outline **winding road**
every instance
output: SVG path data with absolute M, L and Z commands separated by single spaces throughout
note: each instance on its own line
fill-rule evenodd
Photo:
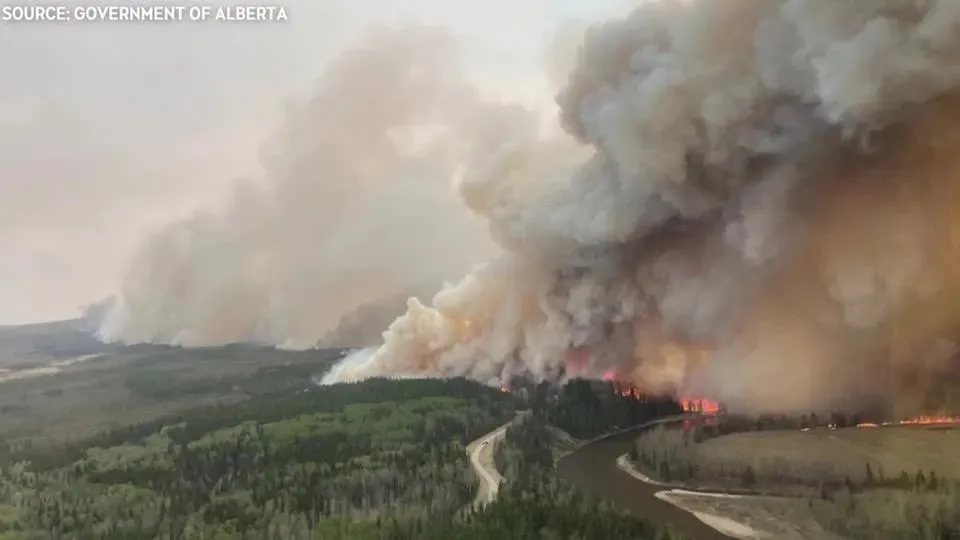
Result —
M 468 444 L 466 450 L 470 458 L 471 464 L 479 479 L 478 493 L 473 504 L 477 507 L 492 503 L 496 498 L 503 478 L 496 469 L 494 460 L 496 444 L 503 440 L 508 427 L 523 418 L 529 411 L 517 411 L 515 418 L 489 433 Z
M 623 509 L 645 520 L 670 528 L 697 540 L 726 540 L 747 535 L 737 534 L 737 528 L 710 515 L 689 511 L 672 502 L 670 495 L 684 490 L 671 490 L 631 469 L 625 460 L 628 452 L 639 432 L 661 424 L 677 422 L 687 417 L 687 415 L 663 418 L 606 435 L 585 443 L 559 460 L 557 466 L 558 474 L 590 493 L 608 500 Z M 478 491 L 473 506 L 480 507 L 495 501 L 503 478 L 496 469 L 494 458 L 496 445 L 504 438 L 508 427 L 521 417 L 521 412 L 517 418 L 470 443 L 466 449 L 479 480 Z M 721 493 L 699 492 L 700 495 L 727 497 L 732 495 Z
M 492 502 L 496 499 L 502 478 L 494 465 L 494 453 L 496 444 L 505 437 L 507 428 L 514 422 L 511 421 L 473 442 L 468 445 L 467 450 L 471 460 L 471 464 L 479 479 L 478 493 L 474 502 L 475 507 L 483 506 Z

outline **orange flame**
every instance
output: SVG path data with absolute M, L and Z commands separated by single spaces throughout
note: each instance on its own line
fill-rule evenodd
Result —
M 628 397 L 639 400 L 642 396 L 641 391 L 628 383 L 618 380 L 615 374 L 614 370 L 608 370 L 602 375 L 603 380 L 612 383 L 614 391 L 617 394 L 624 397 Z
M 689 413 L 714 414 L 719 413 L 721 408 L 719 403 L 702 397 L 689 397 L 679 399 L 682 410 Z M 614 389 L 617 394 L 626 397 L 631 397 L 635 399 L 640 399 L 642 391 L 628 383 L 621 380 L 617 377 L 617 372 L 613 369 L 609 369 L 602 374 L 603 380 L 613 383 Z
M 621 379 L 615 367 L 602 372 L 601 379 L 613 384 L 614 390 L 618 395 L 638 399 L 642 397 L 640 389 Z M 684 412 L 708 414 L 715 414 L 720 412 L 721 408 L 719 403 L 701 397 L 681 398 L 680 403 Z M 582 349 L 572 349 L 568 352 L 566 365 L 568 374 L 580 374 L 584 372 L 588 354 Z
M 960 424 L 960 416 L 919 416 L 919 417 L 895 421 L 890 421 L 879 423 L 868 422 L 857 424 L 857 428 L 873 428 L 885 426 L 910 425 L 926 425 L 949 424 Z
M 915 424 L 920 424 L 924 425 L 931 424 L 941 424 L 960 423 L 960 417 L 956 416 L 951 417 L 945 416 L 920 416 L 920 417 L 898 421 L 898 424 L 904 425 Z
M 720 411 L 720 407 L 719 403 L 703 398 L 682 398 L 680 402 L 682 409 L 686 412 L 698 412 L 710 414 L 718 413 Z

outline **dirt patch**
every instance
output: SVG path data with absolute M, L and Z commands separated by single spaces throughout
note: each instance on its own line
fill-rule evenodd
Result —
M 842 537 L 826 530 L 813 519 L 803 502 L 792 499 L 776 499 L 763 497 L 710 495 L 680 490 L 672 490 L 658 493 L 658 497 L 665 499 L 693 513 L 710 525 L 735 538 L 764 538 L 788 540 L 843 540 Z

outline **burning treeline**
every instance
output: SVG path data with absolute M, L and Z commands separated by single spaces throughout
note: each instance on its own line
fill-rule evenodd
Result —
M 492 382 L 522 374 L 541 380 L 562 377 L 574 356 L 581 371 L 598 376 L 608 371 L 640 390 L 709 396 L 736 411 L 783 412 L 858 407 L 879 402 L 904 414 L 928 407 L 934 382 L 957 370 L 953 340 L 960 337 L 960 46 L 960 1 L 727 0 L 646 2 L 628 17 L 589 29 L 575 67 L 557 99 L 564 129 L 593 152 L 591 157 L 567 168 L 567 156 L 542 149 L 541 142 L 527 137 L 503 148 L 485 167 L 467 172 L 459 186 L 468 207 L 487 218 L 504 255 L 436 295 L 432 308 L 414 300 L 384 334 L 384 345 L 368 358 L 343 365 L 328 380 L 408 373 L 469 376 Z

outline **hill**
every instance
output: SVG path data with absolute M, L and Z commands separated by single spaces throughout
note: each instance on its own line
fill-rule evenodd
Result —
M 89 321 L 81 318 L 61 321 L 13 326 L 0 326 L 0 368 L 34 367 L 54 360 L 69 357 L 100 353 L 116 348 L 99 342 L 94 335 L 95 329 L 91 327 Z

